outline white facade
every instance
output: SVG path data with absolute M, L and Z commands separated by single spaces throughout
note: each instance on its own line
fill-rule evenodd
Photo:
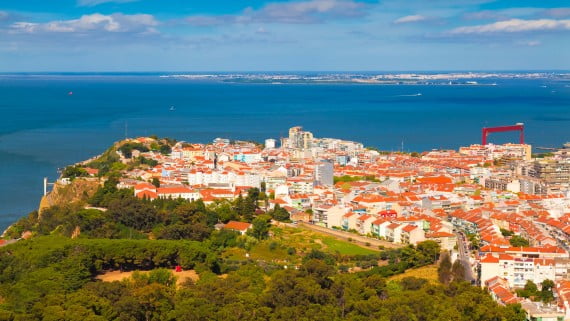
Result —
M 554 260 L 550 259 L 530 258 L 514 258 L 508 255 L 501 255 L 497 258 L 493 256 L 488 255 L 480 261 L 481 271 L 481 283 L 484 284 L 484 282 L 496 276 L 498 276 L 507 280 L 509 287 L 516 288 L 523 288 L 529 279 L 536 284 L 540 284 L 545 280 L 555 280 L 556 276 L 556 269 Z
M 234 186 L 247 186 L 260 188 L 261 184 L 261 176 L 256 173 L 237 173 L 229 171 L 218 171 L 214 170 L 210 171 L 203 171 L 193 170 L 188 175 L 188 181 L 189 185 L 198 185 L 221 184 L 228 184 Z
M 276 140 L 274 139 L 266 139 L 265 142 L 265 148 L 268 149 L 272 149 L 276 148 Z

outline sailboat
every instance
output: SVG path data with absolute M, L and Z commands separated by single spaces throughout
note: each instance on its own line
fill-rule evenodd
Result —
M 170 106 L 170 110 L 169 108 L 170 111 L 175 111 L 175 106 Z

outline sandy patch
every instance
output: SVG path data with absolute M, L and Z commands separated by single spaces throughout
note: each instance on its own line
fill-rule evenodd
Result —
M 103 274 L 97 275 L 96 279 L 106 282 L 121 281 L 127 279 L 131 277 L 134 271 L 125 272 L 117 271 L 110 271 Z M 183 270 L 185 271 L 177 272 L 173 271 L 171 272 L 177 279 L 176 283 L 178 287 L 179 286 L 188 280 L 196 281 L 199 279 L 199 275 L 193 270 Z M 146 274 L 151 271 L 137 271 L 140 273 Z

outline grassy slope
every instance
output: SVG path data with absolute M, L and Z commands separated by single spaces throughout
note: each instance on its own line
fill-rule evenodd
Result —
M 377 254 L 379 251 L 364 248 L 349 242 L 335 239 L 335 238 L 312 231 L 300 228 L 278 227 L 274 227 L 271 229 L 273 236 L 268 239 L 260 242 L 253 246 L 249 253 L 251 259 L 286 264 L 300 264 L 304 255 L 312 251 L 313 249 L 322 251 L 330 254 L 357 255 Z M 230 260 L 246 260 L 246 250 L 236 248 L 226 249 L 223 257 Z M 291 255 L 287 253 L 289 248 L 295 249 L 295 253 Z
M 410 269 L 402 274 L 396 275 L 388 279 L 398 281 L 406 277 L 413 277 L 427 279 L 430 283 L 434 284 L 438 284 L 437 265 L 430 265 L 422 267 L 415 269 Z

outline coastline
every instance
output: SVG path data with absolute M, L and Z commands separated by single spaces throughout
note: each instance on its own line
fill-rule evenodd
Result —
M 144 81 L 136 76 L 118 79 L 105 76 L 94 79 L 62 76 L 58 81 L 41 77 L 11 80 L 0 86 L 0 93 L 8 105 L 13 106 L 0 127 L 8 133 L 2 136 L 0 160 L 8 174 L 0 191 L 3 219 L 0 230 L 37 208 L 41 195 L 41 178 L 47 176 L 54 181 L 56 168 L 88 159 L 106 150 L 112 143 L 125 137 L 125 128 L 129 137 L 156 135 L 188 141 L 206 143 L 214 137 L 262 141 L 267 138 L 277 138 L 283 134 L 275 130 L 302 121 L 302 125 L 331 137 L 342 137 L 387 150 L 400 150 L 411 151 L 430 150 L 434 148 L 453 148 L 480 141 L 481 127 L 523 122 L 528 126 L 530 143 L 537 146 L 555 147 L 567 141 L 567 122 L 570 116 L 567 106 L 570 100 L 567 87 L 541 80 L 500 80 L 498 86 L 365 86 L 321 85 L 275 86 L 186 81 L 167 81 L 147 77 Z M 85 117 L 76 118 L 78 106 L 85 110 Z M 400 97 L 420 92 L 422 96 Z M 57 115 L 51 112 L 55 106 L 59 106 Z M 502 137 L 497 136 L 493 141 L 501 143 Z M 170 105 L 176 105 L 176 111 L 169 111 Z M 542 117 L 537 116 L 537 108 L 541 108 Z M 66 95 L 71 88 L 74 96 Z M 441 115 L 446 115 L 443 124 Z
M 13 227 L 13 225 L 17 222 L 15 222 L 13 223 L 6 228 L 0 236 L 0 238 L 4 238 L 9 229 Z

